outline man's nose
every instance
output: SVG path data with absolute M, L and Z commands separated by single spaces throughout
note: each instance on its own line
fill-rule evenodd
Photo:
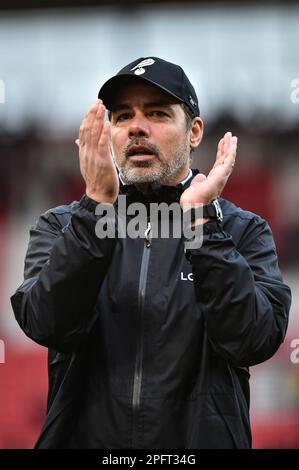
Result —
M 149 137 L 150 133 L 150 130 L 147 122 L 146 121 L 145 117 L 141 116 L 135 116 L 131 121 L 129 129 L 129 136 L 130 138 L 143 137 Z

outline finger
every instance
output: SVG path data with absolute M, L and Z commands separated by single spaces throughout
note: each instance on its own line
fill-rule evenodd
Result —
M 99 141 L 98 146 L 99 153 L 101 157 L 101 158 L 108 159 L 112 159 L 112 157 L 110 151 L 110 141 L 111 139 L 110 135 L 111 131 L 111 126 L 109 121 L 105 121 L 103 125 L 103 127 Z
M 237 145 L 238 139 L 236 136 L 232 136 L 231 140 L 231 144 L 236 145 Z
M 232 134 L 230 131 L 228 132 L 224 135 L 224 140 L 223 149 L 224 153 L 226 152 L 230 144 L 230 140 L 232 136 Z
M 226 155 L 222 165 L 224 168 L 224 170 L 225 174 L 229 176 L 231 173 L 233 169 L 235 164 L 236 154 L 237 148 L 236 144 L 231 144 L 228 150 L 228 151 L 227 155 Z
M 217 179 L 221 173 L 226 179 L 232 172 L 235 163 L 237 148 L 237 139 L 236 137 L 231 141 L 235 143 L 233 143 L 227 148 L 226 152 L 222 156 L 214 165 L 210 172 L 209 171 L 208 178 L 209 178 L 213 175 L 219 175 L 215 177 L 217 177 Z
M 104 123 L 105 109 L 104 105 L 99 104 L 96 112 L 91 123 L 91 127 L 89 132 L 86 136 L 87 140 L 87 145 L 89 146 L 90 150 L 88 161 L 88 166 L 91 171 L 95 171 L 98 164 L 98 151 L 99 139 L 100 139 Z
M 216 157 L 215 164 L 214 162 L 213 168 L 215 168 L 220 165 L 222 165 L 224 158 L 226 154 L 227 148 L 226 137 L 226 133 L 225 135 L 219 142 Z
M 235 136 L 234 135 L 231 139 L 230 144 L 228 148 L 226 153 L 225 158 L 229 156 L 233 156 L 234 158 L 236 157 L 237 145 L 237 137 Z
M 220 155 L 223 149 L 223 146 L 224 140 L 225 139 L 221 138 L 218 143 L 217 150 L 216 159 L 219 155 L 219 153 Z
M 232 138 L 232 134 L 229 130 L 224 136 L 224 143 L 228 145 L 230 142 L 231 136 Z
M 232 135 L 230 131 L 224 135 L 222 139 L 220 139 L 217 150 L 216 158 L 215 163 L 213 167 L 214 168 L 223 163 L 223 161 L 228 149 Z
M 235 151 L 237 148 L 237 136 L 236 138 L 235 136 L 231 138 L 229 145 L 227 145 L 226 151 L 224 153 L 224 158 L 229 155 L 231 154 L 233 148 Z
M 79 133 L 79 138 L 82 144 L 84 145 L 88 128 L 88 126 L 90 123 L 90 119 L 91 113 L 96 112 L 97 107 L 97 103 L 94 103 L 89 109 L 85 115 L 80 126 Z
M 100 115 L 104 114 L 103 111 L 105 112 L 105 107 L 102 103 L 98 103 L 96 107 L 95 112 L 93 111 L 91 114 L 91 120 L 90 118 L 91 126 L 92 126 L 96 119 L 99 118 Z
M 100 138 L 102 131 L 104 123 L 105 113 L 105 106 L 103 105 L 99 105 L 98 109 L 95 115 L 95 117 L 92 123 L 91 134 L 91 145 L 95 148 L 97 148 L 98 142 Z
M 85 114 L 84 117 L 84 119 L 87 118 L 85 119 L 89 118 L 90 114 L 95 110 L 93 109 L 97 109 L 98 105 L 101 104 L 102 104 L 102 100 L 98 99 L 95 103 L 93 103 Z
M 224 139 L 223 150 L 222 155 L 219 155 L 215 165 L 215 167 L 223 164 L 228 156 L 233 152 L 235 156 L 236 152 L 237 144 L 237 138 L 236 136 L 232 136 L 230 132 L 226 134 L 225 133 Z
M 94 130 L 94 122 L 95 122 L 98 111 L 103 108 L 102 107 L 103 105 L 99 103 L 96 103 L 91 109 L 87 118 L 85 125 L 85 140 L 87 144 L 90 144 L 93 136 Z
M 219 162 L 223 157 L 223 146 L 224 140 L 225 139 L 221 138 L 218 144 L 216 156 L 216 159 L 213 167 L 216 167 L 219 163 Z
M 92 105 L 87 112 L 84 117 L 81 124 L 79 134 L 79 138 L 82 144 L 84 145 L 89 138 L 92 125 L 93 122 L 95 118 L 95 116 L 99 106 L 101 106 L 102 102 L 102 100 L 97 100 L 97 102 Z

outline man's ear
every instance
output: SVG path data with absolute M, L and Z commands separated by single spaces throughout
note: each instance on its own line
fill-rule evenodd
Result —
M 204 128 L 204 124 L 201 118 L 199 117 L 195 117 L 192 122 L 192 125 L 190 133 L 190 149 L 191 151 L 197 148 L 202 140 Z

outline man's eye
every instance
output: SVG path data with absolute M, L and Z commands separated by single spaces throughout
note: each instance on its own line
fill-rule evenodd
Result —
M 121 122 L 127 119 L 129 119 L 129 113 L 125 113 L 118 115 L 116 118 L 116 122 Z
M 151 115 L 155 117 L 163 117 L 168 115 L 163 111 L 157 110 L 153 110 L 155 111 L 151 111 L 150 114 Z

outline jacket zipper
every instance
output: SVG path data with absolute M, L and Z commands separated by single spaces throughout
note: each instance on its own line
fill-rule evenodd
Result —
M 149 221 L 145 233 L 145 244 L 143 250 L 139 282 L 138 299 L 138 311 L 140 316 L 139 321 L 139 333 L 137 339 L 137 343 L 134 374 L 132 406 L 133 410 L 132 433 L 132 448 L 137 448 L 138 444 L 138 412 L 140 404 L 140 400 L 142 379 L 143 346 L 144 311 L 144 307 L 146 288 L 147 277 L 151 243 L 151 224 Z

